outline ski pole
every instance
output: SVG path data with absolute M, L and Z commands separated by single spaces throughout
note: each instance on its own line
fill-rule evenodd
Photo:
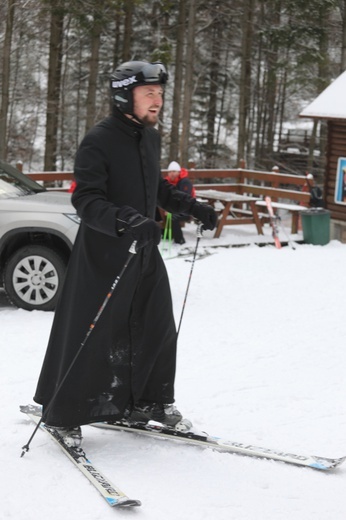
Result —
M 197 236 L 196 245 L 193 257 L 192 262 L 188 283 L 185 295 L 181 314 L 178 328 L 177 333 L 177 339 L 179 334 L 182 320 L 185 308 L 188 293 L 191 280 L 192 274 L 194 267 L 197 251 L 200 239 L 202 236 L 202 226 L 203 226 L 200 222 L 197 227 Z
M 113 282 L 108 293 L 97 313 L 88 330 L 85 337 L 65 374 L 48 404 L 45 411 L 48 412 L 67 378 L 85 345 L 95 326 L 103 312 L 109 301 L 115 289 L 123 275 L 129 264 L 133 256 L 137 253 L 136 248 L 137 241 L 134 241 L 131 245 L 129 250 L 129 254 L 123 267 L 121 271 L 117 276 Z M 43 421 L 42 417 L 41 417 L 32 434 L 30 438 L 26 444 L 22 447 L 21 457 L 23 457 L 29 450 L 30 445 L 36 433 L 40 426 Z
M 166 215 L 166 222 L 164 230 L 163 238 L 161 246 L 161 253 L 163 254 L 165 249 L 166 241 L 168 242 L 168 254 L 170 255 L 171 251 L 172 239 L 172 214 L 168 212 Z

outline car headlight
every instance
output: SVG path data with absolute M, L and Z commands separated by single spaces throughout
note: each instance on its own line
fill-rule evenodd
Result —
M 75 213 L 71 213 L 73 214 L 63 214 L 77 224 L 79 225 L 81 221 L 80 217 Z

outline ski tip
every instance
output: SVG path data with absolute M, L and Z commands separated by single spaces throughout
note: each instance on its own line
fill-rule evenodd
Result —
M 20 412 L 25 413 L 30 413 L 34 415 L 41 415 L 42 411 L 42 406 L 38 405 L 28 404 L 26 405 L 19 405 L 19 408 Z
M 346 461 L 346 456 L 342 457 L 338 459 L 335 459 L 333 462 L 335 463 L 331 466 L 334 467 L 335 467 L 339 466 Z
M 346 460 L 346 456 L 344 457 L 334 459 L 328 458 L 322 458 L 314 457 L 315 460 L 310 466 L 315 469 L 322 470 L 329 470 L 334 469 L 341 465 Z
M 122 497 L 124 498 L 117 499 L 111 498 L 107 498 L 107 501 L 110 506 L 115 507 L 137 507 L 141 506 L 141 500 L 131 499 L 127 497 Z

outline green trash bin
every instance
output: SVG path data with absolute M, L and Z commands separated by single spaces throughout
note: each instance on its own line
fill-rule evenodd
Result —
M 330 211 L 326 210 L 322 208 L 313 208 L 301 212 L 302 225 L 304 242 L 309 244 L 318 245 L 325 245 L 329 243 L 330 239 Z

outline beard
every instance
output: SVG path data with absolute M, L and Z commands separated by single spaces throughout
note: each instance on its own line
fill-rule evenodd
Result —
M 157 124 L 159 120 L 158 116 L 154 115 L 156 116 L 145 115 L 144 117 L 140 118 L 136 117 L 140 123 L 142 123 L 144 127 L 153 127 Z

